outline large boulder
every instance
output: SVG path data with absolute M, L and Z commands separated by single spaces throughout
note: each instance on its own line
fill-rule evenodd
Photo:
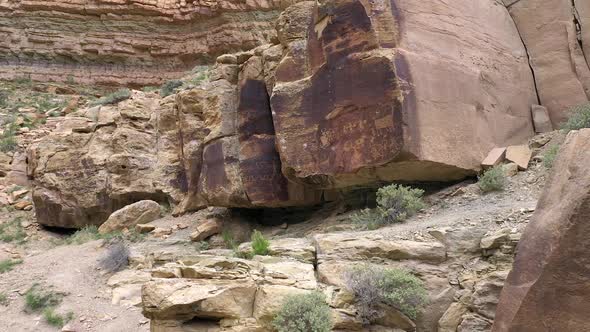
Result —
M 536 102 L 535 89 L 525 50 L 506 8 L 492 1 L 455 0 L 452 6 L 443 6 L 437 1 L 392 1 L 364 2 L 356 0 L 333 0 L 320 3 L 309 11 L 310 29 L 285 29 L 289 38 L 280 39 L 288 51 L 276 70 L 276 82 L 270 99 L 278 147 L 284 174 L 291 180 L 318 188 L 346 187 L 375 181 L 412 180 L 452 180 L 474 173 L 491 148 L 525 141 L 533 132 L 530 116 L 530 106 Z M 303 21 L 283 19 L 290 22 Z
M 106 222 L 101 225 L 98 230 L 100 234 L 104 234 L 116 231 L 121 231 L 125 229 L 134 229 L 137 224 L 145 224 L 160 218 L 161 208 L 157 202 L 149 200 L 142 200 L 116 211 L 110 215 Z
M 539 201 L 533 218 L 522 236 L 515 262 L 504 286 L 496 312 L 493 330 L 498 332 L 513 331 L 587 331 L 590 323 L 587 306 L 590 301 L 590 260 L 588 253 L 590 246 L 590 224 L 588 219 L 590 215 L 590 152 L 590 128 L 569 134 L 561 149 L 545 191 Z

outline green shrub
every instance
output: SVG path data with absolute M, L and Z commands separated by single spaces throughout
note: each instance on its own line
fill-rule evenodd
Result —
M 8 100 L 9 96 L 8 92 L 4 91 L 0 91 L 0 108 L 6 108 L 8 105 Z
M 559 145 L 554 145 L 550 147 L 549 147 L 546 152 L 543 159 L 543 164 L 545 168 L 550 169 L 552 168 L 556 158 L 559 151 Z
M 55 309 L 52 307 L 48 307 L 50 308 L 46 308 L 43 312 L 43 316 L 46 322 L 50 325 L 56 327 L 61 328 L 68 322 L 73 319 L 74 315 L 73 312 L 69 312 L 65 317 L 55 312 Z
M 254 253 L 249 251 L 241 251 L 237 249 L 234 249 L 233 253 L 235 257 L 243 259 L 247 259 L 249 260 L 253 258 L 254 257 Z
M 12 242 L 19 244 L 24 243 L 27 235 L 24 229 L 21 224 L 21 218 L 17 217 L 10 221 L 0 224 L 0 241 L 9 243 Z
M 68 237 L 63 241 L 66 244 L 77 244 L 75 245 L 83 244 L 88 242 L 102 239 L 107 240 L 127 240 L 131 242 L 140 242 L 145 239 L 145 235 L 138 232 L 134 229 L 130 230 L 126 233 L 120 232 L 115 232 L 104 234 L 98 233 L 98 227 L 94 225 L 90 225 L 83 228 L 77 231 Z
M 9 302 L 7 295 L 3 292 L 0 292 L 0 305 L 5 306 L 7 306 Z
M 568 131 L 574 130 L 578 130 L 584 128 L 590 128 L 590 103 L 574 107 L 569 110 L 570 117 L 563 125 L 562 123 L 562 128 Z
M 485 192 L 499 191 L 503 190 L 505 186 L 507 181 L 506 176 L 503 170 L 501 165 L 492 168 L 486 171 L 479 177 L 478 181 L 478 185 L 482 192 L 487 193 Z
M 372 210 L 368 209 L 361 210 L 352 216 L 352 221 L 362 225 L 370 229 L 376 229 L 382 226 L 393 223 L 401 222 L 423 209 L 425 206 L 422 197 L 425 191 L 401 185 L 392 184 L 381 188 L 377 192 L 377 208 Z
M 38 312 L 44 310 L 48 308 L 54 307 L 60 304 L 62 300 L 62 295 L 59 294 L 52 291 L 47 291 L 41 290 L 39 285 L 35 283 L 25 294 L 25 309 L 30 312 Z
M 0 261 L 0 274 L 3 273 L 11 271 L 13 268 L 15 266 L 22 263 L 22 260 L 15 260 L 8 259 Z
M 380 302 L 395 308 L 410 318 L 415 320 L 427 301 L 427 294 L 425 289 L 421 280 L 410 273 L 406 271 L 392 268 L 382 268 L 366 264 L 356 267 L 351 270 L 344 273 L 344 279 L 346 287 L 355 295 L 356 303 L 359 314 L 364 324 L 370 324 L 376 319 L 383 315 Z
M 15 150 L 17 146 L 16 135 L 16 131 L 19 129 L 15 122 L 16 118 L 13 118 L 5 127 L 3 131 L 2 135 L 0 135 L 0 151 L 5 152 L 9 152 Z
M 306 294 L 300 294 L 287 297 L 273 320 L 273 325 L 278 332 L 327 332 L 331 331 L 332 325 L 331 312 L 323 294 L 318 292 L 313 292 Z
M 142 91 L 147 93 L 152 92 L 158 91 L 160 88 L 156 86 L 146 86 L 141 89 Z
M 238 246 L 238 244 L 235 239 L 233 235 L 230 231 L 226 230 L 225 229 L 222 233 L 222 237 L 225 244 L 226 248 L 234 250 L 236 250 Z
M 163 97 L 169 96 L 175 92 L 175 90 L 183 85 L 183 82 L 179 80 L 172 80 L 163 84 L 160 89 L 160 95 Z
M 129 89 L 121 89 L 108 95 L 100 98 L 92 102 L 90 105 L 91 106 L 105 105 L 116 104 L 120 102 L 128 99 L 131 97 L 131 93 Z
M 380 213 L 387 223 L 400 222 L 413 215 L 425 207 L 422 198 L 424 191 L 420 189 L 415 189 L 400 185 L 391 185 L 380 188 L 377 193 L 377 203 Z
M 384 225 L 384 220 L 377 209 L 369 209 L 367 208 L 354 213 L 351 217 L 352 222 L 362 227 L 366 227 L 367 229 L 372 230 L 376 229 Z
M 254 255 L 268 255 L 269 253 L 269 246 L 270 244 L 268 240 L 264 237 L 262 233 L 256 230 L 253 231 L 251 238 L 251 244 L 253 251 Z

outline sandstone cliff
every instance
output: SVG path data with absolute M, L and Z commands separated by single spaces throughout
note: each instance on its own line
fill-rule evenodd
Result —
M 302 2 L 289 7 L 277 20 L 277 43 L 262 45 L 250 51 L 220 56 L 211 72 L 209 81 L 161 100 L 154 94 L 135 93 L 131 99 L 116 106 L 98 106 L 68 116 L 61 129 L 30 148 L 30 175 L 35 181 L 34 199 L 45 224 L 79 227 L 82 223 L 100 224 L 113 211 L 132 201 L 149 198 L 178 205 L 177 213 L 208 206 L 249 207 L 272 207 L 310 205 L 337 198 L 338 191 L 390 181 L 446 181 L 459 179 L 477 173 L 481 161 L 492 148 L 525 141 L 533 132 L 530 107 L 536 100 L 533 80 L 524 48 L 505 8 L 488 2 L 470 6 L 436 7 L 432 1 L 420 5 L 397 2 L 369 3 L 348 1 Z M 470 33 L 457 39 L 466 28 Z M 486 13 L 495 12 L 492 20 Z M 455 22 L 463 22 L 459 30 Z

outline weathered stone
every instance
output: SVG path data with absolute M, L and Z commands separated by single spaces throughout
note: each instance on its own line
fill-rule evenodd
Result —
M 142 200 L 116 211 L 110 215 L 106 222 L 101 225 L 98 230 L 100 234 L 104 234 L 116 231 L 120 231 L 126 229 L 133 229 L 138 224 L 145 224 L 160 218 L 161 209 L 160 205 L 156 202 L 148 200 Z
M 155 225 L 147 224 L 138 224 L 135 226 L 135 230 L 139 233 L 144 234 L 144 233 L 148 233 L 156 229 L 156 227 Z
M 464 315 L 460 325 L 459 325 L 456 332 L 485 332 L 489 331 L 492 326 L 492 322 L 478 315 L 471 313 L 467 313 L 469 314 Z
M 568 118 L 567 110 L 571 107 L 587 103 L 590 90 L 590 71 L 586 60 L 589 56 L 588 44 L 590 16 L 587 12 L 588 6 L 586 2 L 581 0 L 570 1 L 554 0 L 527 0 L 525 1 L 512 1 L 508 9 L 518 29 L 518 33 L 526 46 L 530 63 L 535 75 L 536 85 L 541 105 L 547 107 L 552 124 L 555 128 Z M 586 15 L 577 15 L 576 9 L 586 9 Z M 582 32 L 580 36 L 586 40 L 578 41 L 578 27 Z M 581 44 L 585 47 L 583 51 Z
M 195 317 L 206 318 L 232 318 L 251 317 L 256 287 L 253 282 L 245 281 L 236 283 L 220 280 L 201 280 L 197 282 L 187 279 L 161 279 L 145 283 L 142 290 L 143 312 L 147 318 L 162 320 L 168 319 L 181 320 L 189 320 Z
M 27 171 L 29 178 L 33 179 L 33 199 L 37 213 L 38 222 L 44 225 L 72 228 L 79 228 L 89 225 L 101 226 L 114 211 L 141 200 L 150 199 L 158 202 L 175 203 L 183 198 L 183 177 L 185 173 L 176 149 L 180 144 L 179 129 L 176 125 L 177 116 L 172 103 L 166 99 L 161 101 L 152 95 L 134 91 L 130 99 L 113 106 L 100 106 L 78 111 L 65 118 L 52 133 L 29 146 L 27 153 L 28 164 Z M 150 113 L 149 120 L 130 118 L 121 114 Z M 138 111 L 124 111 L 134 108 Z
M 494 331 L 544 331 L 549 330 L 572 331 L 585 331 L 588 326 L 587 307 L 584 305 L 590 301 L 590 290 L 587 286 L 590 281 L 590 262 L 587 253 L 589 245 L 590 225 L 587 220 L 590 210 L 590 154 L 580 151 L 590 151 L 590 129 L 570 132 L 560 150 L 551 175 L 537 206 L 535 213 L 523 234 L 517 249 L 518 253 L 513 268 L 506 281 L 499 303 L 494 324 Z
M 553 131 L 553 126 L 551 122 L 547 108 L 543 106 L 539 105 L 532 105 L 531 108 L 532 115 L 534 127 L 536 133 L 544 133 Z
M 417 260 L 429 262 L 441 262 L 446 260 L 446 250 L 443 244 L 436 242 L 419 242 L 403 240 L 387 240 L 377 235 L 359 237 L 358 234 L 336 233 L 334 234 L 316 235 L 315 239 L 318 252 L 317 253 L 319 259 L 333 259 L 362 260 L 367 257 L 378 257 L 393 260 Z
M 290 180 L 318 188 L 345 187 L 379 181 L 444 180 L 459 179 L 478 170 L 482 159 L 495 146 L 503 146 L 525 141 L 533 133 L 529 106 L 536 101 L 533 81 L 523 46 L 505 8 L 489 2 L 464 1 L 465 6 L 439 7 L 428 1 L 416 2 L 370 3 L 334 0 L 320 3 L 312 18 L 312 24 L 305 38 L 296 32 L 287 43 L 288 52 L 278 67 L 271 102 L 278 149 L 281 159 L 283 172 Z M 455 38 L 458 23 L 461 27 L 462 38 Z M 461 60 L 464 58 L 479 58 L 475 62 Z M 447 17 L 454 17 L 452 25 Z M 489 40 L 495 41 L 492 48 Z
M 492 249 L 498 249 L 501 245 L 509 240 L 510 233 L 510 229 L 505 228 L 496 231 L 490 234 L 486 234 L 481 240 L 480 247 L 487 250 Z
M 524 170 L 528 169 L 529 162 L 532 156 L 532 152 L 527 145 L 521 145 L 517 146 L 508 146 L 506 153 L 506 159 L 517 164 L 520 169 Z
M 461 323 L 462 317 L 468 310 L 466 306 L 459 302 L 456 302 L 451 305 L 440 319 L 438 325 L 438 332 L 456 332 L 459 325 Z
M 212 218 L 214 219 L 207 219 L 199 223 L 196 228 L 196 231 L 191 234 L 190 237 L 192 241 L 202 241 L 212 236 L 221 232 L 222 228 L 222 223 L 220 220 Z
M 505 158 L 506 152 L 506 148 L 502 147 L 503 148 L 495 148 L 491 150 L 481 164 L 484 169 L 493 167 L 503 162 Z

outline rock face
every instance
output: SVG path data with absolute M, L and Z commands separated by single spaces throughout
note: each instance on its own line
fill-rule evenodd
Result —
M 311 26 L 308 30 L 285 26 L 287 36 L 278 35 L 287 52 L 276 70 L 276 83 L 270 100 L 284 175 L 292 180 L 321 188 L 343 187 L 379 180 L 435 180 L 459 178 L 479 167 L 479 163 L 494 146 L 521 141 L 532 133 L 529 108 L 536 100 L 532 77 L 524 48 L 505 8 L 490 1 L 460 1 L 451 6 L 437 6 L 434 1 L 407 2 L 402 1 L 366 3 L 358 1 L 327 1 L 310 11 Z
M 181 161 L 176 150 L 180 143 L 174 107 L 173 98 L 161 100 L 155 96 L 136 92 L 132 98 L 115 106 L 99 106 L 79 111 L 68 115 L 55 131 L 40 141 L 31 145 L 27 151 L 29 164 L 27 170 L 28 176 L 34 180 L 33 198 L 39 222 L 45 225 L 78 228 L 88 225 L 100 225 L 115 211 L 137 201 L 148 199 L 164 203 L 179 202 L 183 196 L 183 171 Z
M 526 46 L 530 59 L 530 63 L 535 75 L 536 85 L 539 98 L 542 105 L 548 108 L 551 119 L 555 127 L 567 119 L 567 108 L 588 102 L 590 94 L 590 72 L 588 59 L 590 58 L 590 6 L 587 1 L 581 0 L 566 1 L 558 0 L 526 0 L 520 1 L 504 0 Z
M 590 274 L 587 250 L 589 245 L 588 236 L 590 229 L 587 218 L 590 214 L 590 154 L 583 152 L 590 150 L 590 128 L 570 133 L 561 149 L 548 184 L 539 202 L 533 219 L 523 234 L 513 268 L 509 275 L 503 290 L 494 323 L 493 331 L 585 331 L 589 328 L 586 306 L 590 299 L 590 292 L 587 286 L 590 281 Z
M 174 204 L 178 213 L 208 206 L 245 207 L 277 207 L 311 205 L 339 197 L 337 191 L 389 181 L 450 181 L 474 174 L 480 169 L 480 162 L 493 147 L 523 143 L 533 133 L 530 106 L 536 102 L 533 80 L 523 46 L 505 8 L 494 2 L 463 0 L 452 6 L 439 6 L 435 0 L 410 3 L 403 1 L 366 3 L 356 0 L 336 0 L 323 3 L 301 2 L 287 8 L 277 20 L 276 40 L 245 52 L 220 56 L 204 83 L 163 99 L 139 92 L 117 106 L 102 106 L 69 114 L 58 130 L 29 149 L 29 174 L 36 188 L 33 197 L 43 224 L 71 227 L 102 223 L 113 211 L 138 200 L 147 199 Z
M 28 76 L 35 80 L 47 80 L 64 81 L 69 78 L 79 83 L 121 84 L 130 85 L 150 85 L 161 84 L 163 80 L 179 77 L 199 63 L 209 63 L 218 55 L 229 52 L 250 49 L 277 37 L 272 24 L 281 11 L 290 1 L 275 1 L 245 2 L 229 0 L 202 2 L 178 0 L 163 1 L 141 0 L 126 1 L 116 0 L 51 0 L 0 1 L 0 79 Z
M 99 233 L 104 234 L 116 231 L 120 231 L 126 229 L 134 229 L 137 224 L 146 224 L 159 218 L 161 213 L 161 206 L 156 202 L 148 200 L 142 200 L 116 211 L 110 215 L 106 222 L 98 228 Z

